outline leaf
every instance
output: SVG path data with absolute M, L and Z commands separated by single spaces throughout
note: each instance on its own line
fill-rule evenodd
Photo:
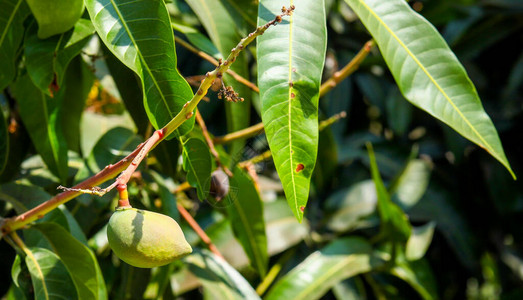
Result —
M 416 290 L 423 299 L 427 300 L 438 299 L 438 292 L 433 272 L 427 260 L 423 259 L 408 262 L 402 253 L 397 258 L 397 259 L 395 264 L 390 271 L 391 274 L 403 280 Z
M 210 41 L 208 37 L 202 34 L 196 29 L 192 27 L 188 26 L 184 24 L 178 23 L 174 20 L 171 20 L 171 25 L 173 29 L 184 34 L 187 39 L 197 48 L 211 55 L 216 58 L 224 58 L 214 44 Z
M 67 113 L 62 113 L 61 116 L 63 132 L 69 149 L 80 153 L 80 123 L 86 100 L 94 81 L 94 74 L 90 71 L 85 63 L 80 56 L 77 56 L 70 64 L 65 75 L 66 77 L 64 83 L 63 89 L 65 89 L 63 97 L 67 103 Z
M 9 133 L 8 133 L 6 121 L 3 113 L 0 113 L 0 174 L 2 174 L 7 164 L 7 159 L 9 156 Z
M 291 17 L 285 17 L 283 22 L 270 29 L 262 36 L 258 37 L 257 55 L 258 59 L 258 80 L 262 105 L 262 118 L 276 168 L 282 182 L 288 203 L 297 219 L 301 222 L 308 197 L 311 176 L 315 165 L 318 146 L 318 99 L 326 48 L 326 33 L 324 1 L 311 0 L 290 1 L 291 5 L 296 3 L 296 8 Z M 280 13 L 282 2 L 275 0 L 260 1 L 258 25 L 263 25 Z
M 505 155 L 494 125 L 484 110 L 474 86 L 468 77 L 465 70 L 434 27 L 422 17 L 413 11 L 405 1 L 401 0 L 382 1 L 376 0 L 345 0 L 351 7 L 373 36 L 403 95 L 412 103 L 448 125 L 466 138 L 483 148 L 504 165 L 515 179 L 514 174 Z
M 51 96 L 62 87 L 62 83 L 64 79 L 67 67 L 73 58 L 78 55 L 89 40 L 94 32 L 94 28 L 89 20 L 79 19 L 73 28 L 65 33 L 45 39 L 38 38 L 37 33 L 37 27 L 34 22 L 30 28 L 24 43 L 25 61 L 28 73 L 35 85 L 44 93 Z
M 15 294 L 23 294 L 20 296 L 14 298 L 17 299 L 24 299 L 23 296 L 26 299 L 30 299 L 34 297 L 31 292 L 31 276 L 28 270 L 26 265 L 21 263 L 22 261 L 20 255 L 16 255 L 11 270 L 11 275 L 13 282 L 15 288 L 13 292 Z
M 306 223 L 299 223 L 293 215 L 293 213 L 288 209 L 284 199 L 278 199 L 278 200 L 264 204 L 264 217 L 266 229 L 266 236 L 268 237 L 267 244 L 268 252 L 270 256 L 280 253 L 301 242 L 309 233 Z
M 12 91 L 19 105 L 19 111 L 23 122 L 27 130 L 36 149 L 51 172 L 58 177 L 64 183 L 68 174 L 67 159 L 67 145 L 62 131 L 60 116 L 62 112 L 61 107 L 61 96 L 56 99 L 51 99 L 40 91 L 31 81 L 28 75 L 20 76 L 12 86 Z
M 52 197 L 41 188 L 37 186 L 18 182 L 11 182 L 0 185 L 0 200 L 5 201 L 11 204 L 14 208 L 17 214 L 20 214 L 50 199 Z
M 397 87 L 394 87 L 389 89 L 386 101 L 386 107 L 387 121 L 388 125 L 398 136 L 402 136 L 407 130 L 410 124 L 412 118 L 412 114 L 413 110 L 412 105 L 405 101 L 404 97 L 401 94 Z
M 425 254 L 432 241 L 433 236 L 436 225 L 436 222 L 430 222 L 422 226 L 413 227 L 411 236 L 409 238 L 406 245 L 405 256 L 407 260 L 411 261 L 421 259 Z
M 38 223 L 32 226 L 40 231 L 51 244 L 54 250 L 58 255 L 71 276 L 77 291 L 79 299 L 107 299 L 107 292 L 102 274 L 94 253 L 87 247 L 73 237 L 64 228 L 54 223 L 47 222 L 43 223 Z
M 419 159 L 411 159 L 407 164 L 404 169 L 391 187 L 390 192 L 394 200 L 405 210 L 407 210 L 415 205 L 423 196 L 429 184 L 432 167 L 429 162 Z
M 376 211 L 376 206 L 377 200 L 375 183 L 371 180 L 366 180 L 352 185 L 348 188 L 344 189 L 332 194 L 326 201 L 325 208 L 327 212 L 332 212 L 327 219 L 327 227 L 332 230 L 339 232 L 343 232 L 352 229 L 357 226 L 360 220 Z
M 184 258 L 184 262 L 189 265 L 189 269 L 201 282 L 205 291 L 211 294 L 214 299 L 261 299 L 244 277 L 239 273 L 225 261 L 207 250 L 203 250 L 200 252 L 196 252 Z
M 318 299 L 336 284 L 343 280 L 359 274 L 368 272 L 380 266 L 381 262 L 372 253 L 372 248 L 370 244 L 362 238 L 351 237 L 349 238 L 341 238 L 331 243 L 322 249 L 308 256 L 305 260 L 279 280 L 272 288 L 264 299 L 270 300 L 275 299 Z
M 213 0 L 188 0 L 187 2 L 198 17 L 205 28 L 209 36 L 220 52 L 223 57 L 227 57 L 233 47 L 235 47 L 242 37 L 238 33 L 234 19 L 221 1 Z M 227 126 L 228 132 L 234 132 L 249 126 L 250 118 L 250 108 L 251 104 L 250 97 L 251 91 L 244 85 L 239 83 L 228 74 L 224 74 L 225 83 L 233 87 L 245 101 L 241 103 L 225 102 Z M 249 70 L 245 53 L 241 53 L 237 58 L 230 68 L 242 77 L 249 78 Z M 243 150 L 244 140 L 238 140 L 232 143 L 230 151 L 232 157 L 237 155 Z
M 370 162 L 372 176 L 376 189 L 378 204 L 378 211 L 380 216 L 381 226 L 380 233 L 383 237 L 394 241 L 405 242 L 407 241 L 411 233 L 411 226 L 406 216 L 399 206 L 392 202 L 389 194 L 381 178 L 376 161 L 373 149 L 370 143 L 367 146 Z
M 61 298 L 64 299 L 77 299 L 77 295 L 72 281 L 64 265 L 57 255 L 47 249 L 39 248 L 28 248 L 26 254 L 25 261 L 30 272 L 36 300 L 45 299 L 45 300 Z
M 149 121 L 143 103 L 143 99 L 140 78 L 131 70 L 121 63 L 119 59 L 114 56 L 113 53 L 104 46 L 102 49 L 105 56 L 105 62 L 112 78 L 113 78 L 126 109 L 132 118 L 140 135 L 145 136 Z M 161 146 L 165 141 L 157 145 Z
M 212 165 L 212 161 L 210 153 L 206 143 L 199 139 L 195 138 L 191 138 L 183 143 L 183 168 L 187 173 L 187 182 L 193 187 L 197 189 L 198 198 L 202 201 L 208 197 L 210 188 Z
M 23 40 L 24 32 L 23 22 L 30 12 L 25 0 L 2 0 L 0 3 L 0 71 L 0 91 L 4 89 L 14 78 L 16 71 L 16 62 L 17 54 L 21 41 Z
M 268 262 L 267 245 L 267 239 L 265 229 L 265 223 L 263 217 L 263 204 L 259 194 L 251 178 L 240 169 L 235 167 L 234 172 L 234 176 L 229 179 L 230 183 L 229 192 L 226 199 L 221 201 L 228 201 L 227 211 L 234 233 L 248 256 L 251 264 L 262 278 L 266 276 Z
M 141 78 L 144 95 L 144 105 L 150 121 L 156 129 L 163 127 L 180 112 L 184 104 L 192 98 L 193 94 L 189 85 L 176 69 L 177 62 L 174 39 L 167 10 L 163 0 L 86 0 L 85 4 L 97 32 L 104 43 L 114 55 Z M 192 129 L 194 122 L 194 117 L 181 124 L 176 133 L 181 136 Z

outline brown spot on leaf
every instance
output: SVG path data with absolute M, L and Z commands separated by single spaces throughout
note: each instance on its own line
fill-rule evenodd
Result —
M 304 165 L 300 163 L 300 164 L 297 165 L 296 172 L 298 172 L 302 171 L 305 167 Z
M 305 208 L 304 206 L 300 206 L 300 208 L 299 208 L 301 212 L 304 212 Z
M 292 99 L 295 98 L 295 94 L 291 92 L 291 95 L 290 96 Z

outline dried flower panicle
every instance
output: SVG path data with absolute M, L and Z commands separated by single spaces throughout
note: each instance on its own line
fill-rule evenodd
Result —
M 225 99 L 226 101 L 233 102 L 243 102 L 244 100 L 245 99 L 241 97 L 240 98 L 238 93 L 234 91 L 234 89 L 230 86 L 225 87 L 225 85 L 220 91 L 218 94 L 218 98 L 221 99 Z

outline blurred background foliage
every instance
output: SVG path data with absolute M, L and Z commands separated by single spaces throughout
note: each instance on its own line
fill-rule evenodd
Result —
M 433 292 L 432 297 L 444 299 L 523 299 L 523 186 L 520 181 L 513 181 L 508 172 L 484 151 L 403 99 L 378 50 L 374 48 L 355 74 L 345 80 L 320 100 L 320 115 L 324 119 L 345 110 L 347 116 L 320 133 L 320 146 L 305 222 L 298 224 L 286 204 L 272 161 L 257 164 L 268 242 L 269 266 L 281 266 L 276 282 L 314 251 L 329 245 L 332 249 L 357 236 L 372 241 L 378 232 L 377 196 L 371 179 L 370 160 L 364 145 L 368 141 L 372 142 L 380 172 L 392 198 L 406 213 L 420 242 L 420 253 L 406 253 L 412 257 L 422 257 L 414 267 L 427 276 L 422 289 Z M 497 128 L 507 156 L 516 175 L 523 178 L 523 2 L 519 0 L 428 0 L 410 1 L 410 5 L 438 29 L 467 70 L 479 93 L 485 108 Z M 84 50 L 82 59 L 73 60 L 74 74 L 83 74 L 87 98 L 80 125 L 80 137 L 71 137 L 78 148 L 70 147 L 68 185 L 91 175 L 131 150 L 151 132 L 143 107 L 139 85 L 135 75 L 119 63 L 95 38 Z M 194 288 L 203 284 L 205 297 L 212 291 L 212 283 L 205 283 L 196 255 L 189 264 L 177 263 L 151 271 L 119 264 L 108 248 L 104 228 L 114 204 L 114 193 L 101 198 L 83 196 L 67 204 L 67 213 L 75 217 L 81 229 L 75 237 L 82 239 L 95 251 L 107 285 L 110 299 L 172 297 L 181 294 L 186 298 L 201 297 L 201 290 Z M 11 139 L 9 163 L 1 177 L 0 199 L 16 199 L 24 205 L 44 201 L 57 192 L 53 188 L 59 180 L 46 169 L 30 143 L 27 134 L 13 109 L 12 99 L 5 92 L 1 99 Z M 173 202 L 173 196 L 164 189 L 173 190 L 183 179 L 177 157 L 181 150 L 176 142 L 163 142 L 149 159 L 140 176 L 130 181 L 129 190 L 136 206 L 164 212 L 180 220 L 176 208 L 159 205 L 159 201 Z M 324 76 L 325 80 L 351 60 L 370 36 L 344 1 L 330 0 L 327 4 L 328 47 Z M 230 221 L 216 204 L 190 201 L 197 195 L 191 192 L 176 200 L 188 206 L 231 265 L 238 269 L 254 287 L 261 281 L 252 269 L 242 247 L 234 237 Z M 416 283 L 398 280 L 402 276 L 392 271 L 367 273 L 338 283 L 325 295 L 324 299 L 417 299 Z M 221 56 L 187 1 L 175 0 L 168 4 L 176 36 L 215 57 Z M 256 23 L 256 4 L 251 1 L 221 1 L 234 23 L 230 36 L 246 35 Z M 227 132 L 226 108 L 212 91 L 199 108 L 210 132 L 217 137 Z M 191 84 L 214 66 L 177 44 L 178 68 Z M 10 286 L 14 250 L 5 243 L 0 243 L 0 295 L 5 294 Z M 268 148 L 264 135 L 247 140 L 247 147 L 233 152 L 231 159 L 241 161 L 262 153 Z M 252 101 L 250 124 L 260 123 L 258 94 L 243 88 L 243 97 Z M 256 77 L 255 52 L 252 46 L 247 52 L 245 73 L 253 82 Z M 0 209 L 3 216 L 14 216 L 16 205 L 1 201 Z M 197 235 L 182 221 L 189 242 L 194 245 L 202 244 Z

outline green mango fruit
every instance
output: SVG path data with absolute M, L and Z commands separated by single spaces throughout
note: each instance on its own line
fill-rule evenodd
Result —
M 192 252 L 192 248 L 187 242 L 181 229 L 177 222 L 168 216 L 149 211 L 132 208 L 117 208 L 111 217 L 107 229 L 107 235 L 109 244 L 114 253 L 123 261 L 133 266 L 141 268 L 150 268 L 165 265 Z
M 26 0 L 39 26 L 37 36 L 42 39 L 44 39 L 54 35 L 64 33 L 73 27 L 83 13 L 84 9 L 84 4 L 83 0 Z

